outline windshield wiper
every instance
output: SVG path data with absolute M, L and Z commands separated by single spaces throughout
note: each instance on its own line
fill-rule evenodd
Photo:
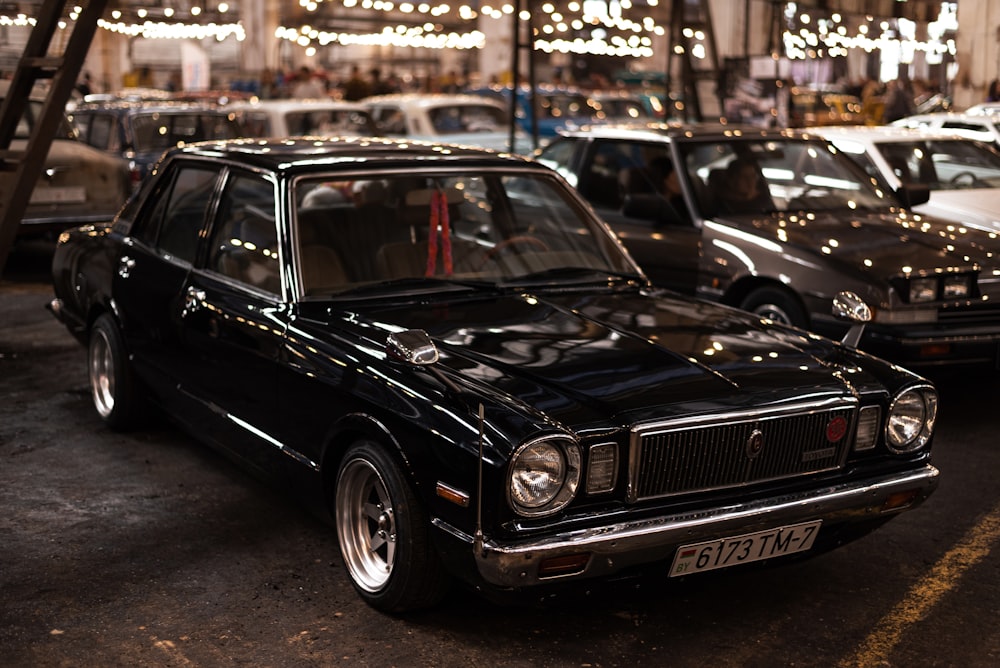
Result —
M 588 284 L 593 284 L 594 282 L 607 283 L 609 278 L 618 280 L 633 281 L 642 279 L 638 274 L 586 267 L 563 266 L 546 269 L 518 276 L 501 282 L 499 286 L 517 286 L 542 282 L 549 284 L 577 285 Z
M 331 291 L 331 295 L 340 296 L 356 296 L 382 293 L 386 292 L 395 293 L 419 293 L 431 291 L 436 292 L 444 290 L 457 291 L 495 289 L 498 285 L 492 281 L 470 280 L 441 277 L 432 277 L 412 276 L 348 286 L 341 290 Z

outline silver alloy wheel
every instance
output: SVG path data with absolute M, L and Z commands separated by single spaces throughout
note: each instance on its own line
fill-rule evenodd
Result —
M 794 324 L 788 313 L 779 305 L 772 303 L 765 303 L 759 305 L 753 309 L 753 313 L 758 316 L 781 324 L 790 325 Z
M 111 414 L 115 407 L 116 386 L 115 379 L 115 367 L 112 346 L 105 331 L 100 328 L 95 328 L 92 333 L 89 354 L 89 378 L 95 407 L 101 417 L 106 418 Z
M 337 530 L 343 556 L 353 579 L 362 590 L 374 593 L 385 587 L 391 577 L 395 559 L 397 534 L 392 501 L 382 477 L 372 463 L 363 458 L 357 458 L 346 463 L 339 478 L 336 495 Z

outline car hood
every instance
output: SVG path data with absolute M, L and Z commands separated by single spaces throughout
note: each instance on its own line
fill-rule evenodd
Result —
M 719 241 L 720 237 L 733 236 L 728 242 L 739 247 L 748 243 L 771 245 L 774 252 L 782 252 L 782 247 L 787 244 L 807 249 L 818 255 L 853 266 L 866 273 L 886 278 L 906 273 L 906 266 L 913 272 L 933 272 L 977 265 L 992 266 L 996 264 L 995 253 L 997 242 L 993 234 L 977 228 L 955 228 L 954 223 L 937 218 L 904 213 L 852 211 L 844 210 L 833 212 L 787 212 L 755 217 L 747 216 L 720 217 L 706 223 L 709 235 Z
M 974 189 L 948 190 L 937 190 L 932 192 L 927 203 L 913 209 L 920 214 L 933 216 L 946 220 L 995 232 L 1000 231 L 1000 188 L 978 188 Z
M 519 405 L 527 412 L 539 411 L 577 430 L 582 425 L 621 425 L 681 415 L 800 401 L 806 397 L 841 396 L 851 393 L 841 363 L 853 369 L 851 382 L 864 384 L 866 376 L 857 367 L 861 358 L 845 348 L 798 330 L 777 327 L 765 328 L 759 320 L 741 311 L 714 304 L 679 299 L 667 293 L 636 292 L 581 296 L 526 293 L 484 298 L 437 301 L 431 304 L 396 303 L 372 310 L 345 312 L 343 321 L 361 337 L 379 340 L 372 330 L 392 331 L 411 329 L 426 330 L 441 351 L 440 365 L 452 371 L 461 382 L 508 405 Z

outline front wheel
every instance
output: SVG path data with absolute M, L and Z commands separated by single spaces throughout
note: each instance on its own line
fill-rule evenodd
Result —
M 431 606 L 442 599 L 447 590 L 448 578 L 430 540 L 428 517 L 392 457 L 374 442 L 362 441 L 352 446 L 346 454 L 338 474 L 334 510 L 341 553 L 355 589 L 369 605 L 386 612 L 398 612 Z
M 766 318 L 779 323 L 808 329 L 809 321 L 806 312 L 794 295 L 784 289 L 775 287 L 762 287 L 751 291 L 740 304 L 740 308 L 750 312 L 762 318 Z
M 102 420 L 113 429 L 123 430 L 136 426 L 145 415 L 145 403 L 133 373 L 122 337 L 114 320 L 105 313 L 96 319 L 90 330 L 88 350 L 88 377 L 94 406 Z

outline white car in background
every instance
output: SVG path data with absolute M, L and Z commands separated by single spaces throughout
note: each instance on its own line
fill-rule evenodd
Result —
M 983 108 L 977 111 L 955 112 L 938 112 L 913 115 L 895 121 L 890 125 L 899 127 L 920 128 L 943 130 L 1000 146 L 1000 114 L 986 113 Z
M 1000 231 L 1000 152 L 991 144 L 949 132 L 927 129 L 923 130 L 889 126 L 879 127 L 834 127 L 812 128 L 811 132 L 824 137 L 885 185 L 896 191 L 903 183 L 927 185 L 931 196 L 927 203 L 912 207 L 914 212 L 992 231 Z
M 477 95 L 457 94 L 400 93 L 368 97 L 363 101 L 371 113 L 377 127 L 377 134 L 381 136 L 415 139 L 472 146 L 506 152 L 510 152 L 510 117 L 506 106 L 498 100 Z M 526 133 L 519 129 L 515 131 L 513 153 L 529 155 L 533 149 Z
M 376 134 L 375 126 L 366 107 L 360 103 L 326 99 L 268 99 L 235 102 L 228 104 L 225 108 L 234 112 L 247 137 L 325 136 L 371 136 Z

